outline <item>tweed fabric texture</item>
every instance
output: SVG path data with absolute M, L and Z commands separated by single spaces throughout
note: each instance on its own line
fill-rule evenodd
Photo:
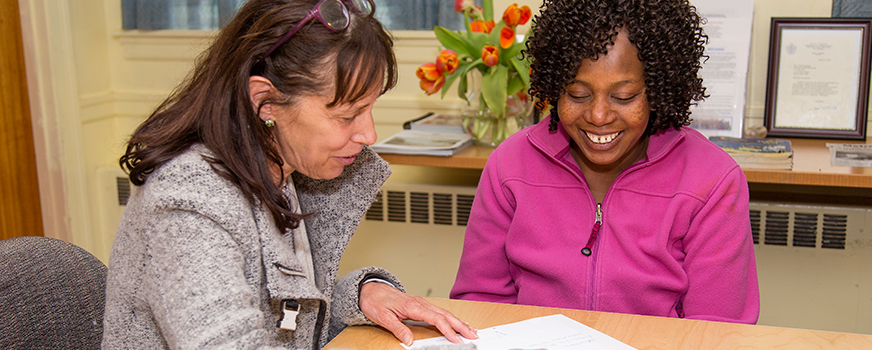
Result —
M 106 265 L 83 249 L 67 242 L 47 237 L 27 236 L 0 240 L 0 312 L 0 349 L 99 349 L 103 328 L 104 291 L 106 278 Z
M 348 324 L 368 323 L 357 305 L 359 284 L 365 276 L 373 274 L 400 285 L 398 280 L 386 271 L 372 267 L 355 271 L 337 281 L 339 259 L 358 223 L 390 171 L 389 166 L 367 147 L 337 179 L 319 181 L 296 175 L 293 180 L 303 212 L 316 212 L 317 216 L 306 221 L 315 275 L 307 278 L 294 250 L 293 235 L 279 232 L 270 213 L 259 202 L 251 203 L 234 184 L 218 175 L 207 160 L 212 155 L 203 145 L 196 145 L 155 170 L 144 185 L 135 190 L 122 217 L 110 257 L 103 345 L 103 349 L 190 349 L 213 348 L 253 349 L 312 349 L 324 344 Z M 296 331 L 278 329 L 281 301 L 288 299 L 298 300 L 301 307 Z

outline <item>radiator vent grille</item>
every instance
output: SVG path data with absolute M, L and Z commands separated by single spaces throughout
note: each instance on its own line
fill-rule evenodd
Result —
M 466 226 L 469 218 L 472 204 L 474 199 L 474 195 L 465 195 L 457 194 L 457 211 L 458 225 Z
M 785 212 L 767 211 L 766 216 L 765 233 L 764 244 L 769 245 L 776 245 L 787 246 L 787 241 L 789 222 L 789 213 Z
M 388 221 L 397 222 L 406 222 L 406 192 L 394 191 L 387 191 Z
M 796 212 L 794 215 L 793 240 L 793 246 L 802 247 L 810 247 L 814 248 L 816 244 L 818 218 L 818 214 L 814 213 L 804 213 Z
M 129 198 L 131 194 L 131 183 L 127 177 L 116 177 L 116 187 L 118 196 L 118 205 L 122 206 L 126 206 L 128 202 Z
M 386 183 L 365 216 L 365 220 L 409 223 L 466 226 L 474 196 L 475 188 L 469 187 Z M 385 206 L 387 210 L 387 218 L 385 219 L 384 210 Z
M 796 205 L 762 202 L 751 202 L 750 216 L 754 243 L 770 246 L 777 246 L 845 250 L 853 244 L 867 244 L 862 236 L 871 232 L 864 232 L 863 228 L 866 223 L 866 213 L 870 209 L 863 207 L 832 207 L 805 205 Z
M 761 214 L 760 210 L 755 210 L 751 209 L 750 212 L 750 216 L 752 235 L 754 244 L 759 244 L 760 231 L 761 219 Z
M 847 234 L 847 215 L 823 215 L 822 248 L 845 249 Z
M 409 192 L 411 206 L 410 207 L 410 222 L 417 223 L 422 223 L 426 224 L 429 223 L 429 193 L 419 192 Z
M 453 225 L 452 216 L 452 207 L 453 209 L 452 195 L 445 193 L 433 193 L 433 223 L 443 225 Z

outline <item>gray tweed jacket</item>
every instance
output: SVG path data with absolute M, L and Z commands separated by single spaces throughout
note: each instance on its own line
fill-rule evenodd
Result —
M 303 212 L 319 212 L 315 217 L 306 221 L 315 272 L 313 280 L 297 273 L 303 269 L 294 253 L 292 235 L 281 235 L 265 207 L 251 204 L 237 187 L 217 174 L 203 157 L 210 152 L 201 145 L 196 145 L 153 172 L 131 198 L 123 215 L 112 247 L 107 278 L 103 349 L 202 349 L 206 348 L 249 349 L 319 349 L 348 325 L 371 324 L 358 308 L 359 283 L 370 274 L 387 280 L 402 288 L 398 280 L 388 272 L 374 267 L 364 268 L 336 280 L 340 258 L 359 222 L 381 186 L 390 174 L 390 167 L 367 147 L 337 179 L 318 181 L 294 174 L 293 178 Z M 294 300 L 300 304 L 297 328 L 293 331 L 278 329 L 282 300 Z

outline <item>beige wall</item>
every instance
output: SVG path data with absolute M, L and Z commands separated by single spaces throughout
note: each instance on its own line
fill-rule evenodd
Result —
M 136 125 L 183 79 L 197 54 L 208 44 L 213 32 L 183 31 L 161 31 L 153 32 L 121 31 L 120 0 L 30 0 L 20 2 L 38 158 L 41 198 L 47 235 L 65 239 L 83 247 L 106 262 L 118 217 L 117 205 L 112 204 L 112 187 L 97 179 L 99 173 L 118 173 L 117 159 L 123 150 L 123 142 Z M 435 96 L 427 97 L 419 89 L 414 70 L 420 64 L 433 59 L 438 51 L 438 43 L 430 32 L 399 31 L 395 33 L 401 74 L 398 88 L 380 99 L 375 108 L 377 131 L 381 139 L 401 129 L 401 122 L 430 111 L 456 112 L 461 102 L 451 93 L 444 101 Z M 832 2 L 815 0 L 757 0 L 755 8 L 746 108 L 746 125 L 762 125 L 767 64 L 769 17 L 829 17 Z M 414 182 L 425 171 L 417 167 L 396 168 L 396 178 Z M 497 13 L 514 1 L 497 0 L 494 5 Z M 535 0 L 517 1 L 537 10 L 540 2 Z

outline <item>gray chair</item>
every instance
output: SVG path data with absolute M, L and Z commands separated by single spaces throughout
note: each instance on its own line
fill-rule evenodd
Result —
M 26 236 L 0 240 L 0 349 L 99 349 L 102 336 L 106 267 L 102 262 L 86 251 L 72 244 L 56 239 L 34 236 Z

